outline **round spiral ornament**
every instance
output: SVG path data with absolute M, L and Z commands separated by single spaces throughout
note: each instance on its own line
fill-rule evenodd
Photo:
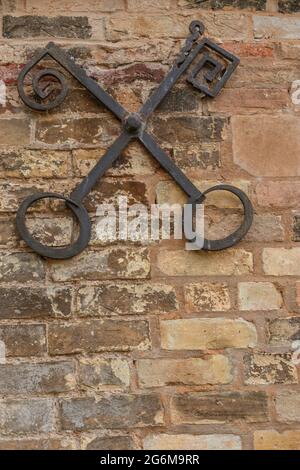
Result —
M 32 88 L 37 99 L 36 101 L 25 93 L 25 80 L 28 74 L 32 69 L 32 67 L 28 68 L 25 67 L 19 76 L 18 81 L 18 92 L 23 102 L 32 109 L 39 111 L 48 111 L 60 105 L 64 100 L 68 92 L 68 85 L 64 76 L 61 72 L 53 69 L 45 69 L 38 72 L 36 74 L 32 79 Z M 54 82 L 45 88 L 42 87 L 42 81 L 46 78 L 52 82 Z M 58 89 L 57 84 L 59 85 L 59 93 L 57 94 Z

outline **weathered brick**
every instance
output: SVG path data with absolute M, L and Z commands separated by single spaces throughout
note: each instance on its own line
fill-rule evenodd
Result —
M 221 141 L 225 123 L 225 118 L 213 117 L 158 117 L 153 120 L 153 132 L 157 138 L 163 142 L 173 145 L 178 142 L 181 143 L 189 143 L 193 142 L 196 143 L 200 140 L 205 141 Z
M 24 64 L 29 57 L 29 55 L 33 55 L 35 48 L 33 45 L 27 44 L 18 44 L 4 43 L 0 45 L 0 55 L 1 53 L 0 63 L 5 65 L 10 64 L 14 64 L 15 67 L 18 64 Z
M 263 265 L 265 274 L 277 276 L 300 276 L 300 248 L 265 248 L 263 251 Z
M 149 15 L 128 17 L 123 15 L 110 18 L 107 24 L 107 38 L 112 41 L 117 41 L 128 38 L 130 39 L 144 37 L 159 38 L 163 37 L 170 38 L 184 38 L 186 35 L 188 27 L 188 22 L 186 18 L 182 17 L 177 17 L 175 22 L 171 16 L 159 16 Z
M 12 12 L 16 11 L 17 7 L 17 1 L 15 0 L 1 0 L 0 8 L 1 12 Z
M 139 382 L 140 386 L 145 387 L 157 387 L 177 385 L 197 385 L 210 384 L 210 385 L 230 383 L 232 379 L 230 361 L 224 356 L 216 355 L 211 356 L 206 359 L 194 358 L 182 359 L 147 359 L 138 361 L 137 366 Z
M 91 240 L 90 242 L 91 248 L 116 246 L 121 242 L 123 246 L 123 236 L 124 232 L 121 232 L 120 226 L 122 227 L 120 218 L 117 212 L 116 219 L 112 219 L 108 220 L 107 215 L 98 215 L 92 222 Z M 144 231 L 144 227 L 139 226 L 135 217 L 127 219 L 132 221 L 132 225 L 128 224 L 128 231 L 127 246 L 134 246 L 138 247 L 145 246 L 145 247 L 150 246 L 155 243 L 150 237 L 150 232 L 151 228 L 148 224 L 148 229 Z M 110 277 L 106 278 L 110 280 Z
M 272 60 L 268 65 L 268 61 L 262 60 L 260 64 L 257 59 L 254 63 L 248 60 L 244 62 L 244 67 L 239 67 L 230 80 L 230 87 L 235 89 L 238 88 L 260 88 L 264 89 L 269 88 L 283 89 L 283 84 L 286 84 L 285 89 L 286 89 L 290 83 L 299 78 L 296 67 L 291 65 L 288 68 L 285 63 L 280 63 Z
M 107 24 L 107 39 L 111 41 L 119 41 L 121 40 L 145 37 L 156 38 L 186 38 L 188 31 L 188 26 L 194 17 L 165 15 L 151 15 L 127 16 L 115 16 L 110 19 Z M 210 13 L 203 13 L 203 21 L 206 27 L 208 36 L 219 37 L 229 40 L 233 39 L 242 40 L 247 38 L 249 29 L 247 20 L 244 15 L 234 15 L 230 12 L 224 12 L 217 15 Z
M 118 136 L 119 132 L 119 127 L 116 122 L 106 116 L 101 118 L 79 118 L 75 119 L 71 118 L 67 118 L 55 119 L 51 121 L 43 120 L 38 121 L 36 127 L 36 134 L 35 138 L 38 143 L 48 144 L 54 147 L 62 146 L 66 148 L 75 147 L 79 145 L 94 145 L 107 144 L 111 143 L 114 138 Z
M 26 109 L 22 101 L 18 99 L 18 92 L 15 86 L 18 76 L 18 74 L 21 70 L 21 66 L 16 64 L 11 64 L 9 65 L 0 65 L 0 74 L 1 80 L 5 81 L 6 87 L 5 98 L 6 98 L 5 102 L 2 101 L 0 109 L 0 115 L 6 118 L 10 118 L 17 117 L 18 114 L 24 113 L 30 113 L 29 109 Z M 1 46 L 0 48 L 0 54 L 1 52 Z
M 0 281 L 5 282 L 16 281 L 21 283 L 25 282 L 36 281 L 42 281 L 45 277 L 45 272 L 43 263 L 39 257 L 33 254 L 27 253 L 15 253 L 11 254 L 3 254 L 0 259 Z
M 161 272 L 169 276 L 185 276 L 238 275 L 251 273 L 253 269 L 253 257 L 252 253 L 239 249 L 215 253 L 190 251 L 159 251 L 157 264 Z
M 292 44 L 289 42 L 285 43 L 279 43 L 277 47 L 280 52 L 280 54 L 283 59 L 287 59 L 296 60 L 300 58 L 300 49 L 299 44 Z
M 139 81 L 159 83 L 162 81 L 165 75 L 165 68 L 160 65 L 140 63 L 130 65 L 126 65 L 125 67 L 114 69 L 102 69 L 94 67 L 89 69 L 89 74 L 90 76 L 108 87 L 114 87 L 111 92 L 117 101 L 129 110 L 135 111 L 142 104 L 140 99 L 137 98 L 137 96 L 132 94 L 132 90 L 128 89 L 128 87 L 122 90 L 118 89 L 121 83 L 124 85 L 129 84 L 133 84 Z
M 277 393 L 275 401 L 276 410 L 279 421 L 288 422 L 300 422 L 300 395 L 298 390 L 285 390 Z
M 135 176 L 152 175 L 157 166 L 154 160 L 146 154 L 146 152 L 137 145 L 130 144 L 130 145 L 123 153 L 114 164 L 106 173 L 107 176 Z M 106 150 L 98 149 L 77 149 L 73 151 L 76 175 L 81 177 L 86 176 L 89 172 L 99 160 L 100 157 L 104 154 Z
M 60 16 L 56 17 L 38 16 L 32 16 L 28 15 L 24 16 L 15 16 L 7 15 L 3 17 L 3 35 L 7 38 L 27 38 L 49 36 L 69 38 L 89 39 L 91 36 L 91 27 L 87 17 L 73 16 Z
M 288 90 L 273 89 L 253 89 L 249 90 L 245 89 L 224 89 L 217 100 L 208 101 L 209 109 L 214 112 L 231 112 L 237 114 L 247 114 L 254 109 L 255 110 L 281 110 L 288 107 L 289 101 Z M 249 137 L 245 131 L 245 138 Z M 260 131 L 256 129 L 257 134 Z M 247 118 L 252 119 L 248 115 Z M 244 148 L 244 152 L 248 150 Z
M 184 193 L 176 183 L 168 181 L 162 181 L 157 184 L 156 195 L 157 203 L 160 204 L 186 204 L 188 199 L 187 195 Z M 236 196 L 229 192 L 219 190 L 207 195 L 207 198 L 205 202 L 205 207 L 230 208 L 240 208 L 241 203 Z M 221 182 L 215 181 L 207 181 L 202 179 L 193 180 L 194 185 L 201 191 L 204 191 L 214 186 L 221 184 Z M 244 180 L 231 180 L 228 184 L 234 185 L 249 195 L 249 182 Z
M 298 242 L 300 241 L 300 215 L 295 215 L 293 219 L 293 241 Z
M 72 11 L 73 12 L 80 12 L 84 11 L 89 12 L 112 12 L 124 9 L 124 0 L 101 0 L 101 3 L 97 0 L 85 0 L 84 4 L 79 0 L 64 0 L 54 4 L 52 0 L 43 0 L 42 5 L 39 0 L 27 0 L 26 7 L 26 11 L 36 14 L 45 11 L 57 13 L 58 12 L 62 12 L 64 13 Z
M 298 383 L 297 372 L 296 366 L 292 364 L 291 358 L 291 354 L 272 354 L 257 353 L 248 355 L 244 358 L 245 370 L 245 383 L 252 385 L 285 384 L 294 384 Z
M 65 438 L 53 438 L 47 437 L 49 438 L 31 439 L 33 438 L 5 439 L 0 439 L 0 450 L 11 450 L 15 451 L 34 450 L 72 450 L 76 449 L 76 443 L 73 439 Z
M 300 430 L 289 430 L 281 432 L 274 430 L 259 430 L 254 432 L 254 446 L 255 450 L 274 450 L 278 451 L 289 450 L 300 450 Z
M 158 77 L 159 73 L 164 74 L 164 67 L 161 65 L 157 65 L 145 63 L 141 64 L 136 64 L 119 69 L 115 69 L 115 76 L 117 75 L 117 71 L 124 73 L 124 82 L 122 78 L 119 83 L 113 79 L 111 84 L 108 85 L 108 89 L 112 96 L 129 112 L 134 112 L 142 107 L 145 97 L 149 95 L 149 87 L 148 83 L 142 84 L 146 86 L 139 87 L 140 81 L 158 81 Z M 129 80 L 131 70 L 132 72 L 132 81 Z
M 86 252 L 72 259 L 66 261 L 62 264 L 58 263 L 52 265 L 52 277 L 54 281 L 63 281 L 81 279 L 90 280 L 113 279 L 117 278 L 126 279 L 142 279 L 148 277 L 150 270 L 150 265 L 147 249 L 126 249 L 117 247 L 107 249 L 97 252 Z
M 72 293 L 71 289 L 67 287 L 34 287 L 0 287 L 0 316 L 2 319 L 7 318 L 14 318 L 18 319 L 27 318 L 64 317 L 69 315 L 71 311 Z
M 70 175 L 69 156 L 68 152 L 41 151 L 29 150 L 2 150 L 0 153 L 0 177 L 5 178 L 53 178 L 63 178 Z
M 296 287 L 296 301 L 298 306 L 300 306 L 300 282 L 297 282 Z
M 62 114 L 71 115 L 74 113 L 78 113 L 85 114 L 83 113 L 96 114 L 102 114 L 106 112 L 107 108 L 103 105 L 87 90 L 74 88 L 69 91 L 63 103 L 56 109 L 53 112 L 57 113 L 58 111 Z M 74 51 L 65 51 L 70 54 Z
M 268 325 L 269 337 L 269 341 L 272 346 L 285 346 L 290 347 L 294 341 L 300 341 L 300 317 L 287 317 L 279 318 L 269 321 Z
M 206 12 L 202 11 L 201 14 L 201 20 L 205 25 L 205 32 L 208 37 L 217 38 L 222 38 L 222 41 L 227 40 L 235 40 L 241 42 L 247 41 L 249 37 L 252 37 L 252 26 L 250 29 L 247 16 L 242 12 L 239 14 L 234 14 L 230 11 L 226 12 L 218 12 L 218 15 L 214 12 Z M 192 20 L 196 17 L 194 13 L 189 19 Z
M 114 359 L 81 359 L 79 365 L 79 384 L 92 389 L 100 390 L 108 386 L 116 388 L 121 388 L 128 387 L 130 382 L 130 369 L 127 361 L 116 358 Z
M 212 311 L 226 311 L 230 309 L 231 305 L 230 301 L 229 292 L 226 284 L 214 283 L 208 283 L 204 282 L 202 283 L 192 284 L 185 286 L 184 290 L 186 306 L 187 310 L 191 312 L 195 312 L 203 310 Z
M 237 116 L 232 119 L 234 160 L 236 164 L 249 173 L 255 176 L 300 176 L 300 165 L 299 161 L 300 139 L 297 129 L 299 129 L 300 121 L 298 117 L 288 116 L 282 116 L 278 117 L 274 116 L 260 115 L 259 119 L 260 125 L 257 127 L 257 116 Z M 282 158 L 283 154 L 287 157 Z
M 121 65 L 125 66 L 136 61 L 135 68 L 137 64 L 150 64 L 155 62 L 160 64 L 164 63 L 166 58 L 175 53 L 174 48 L 174 40 L 169 38 L 160 39 L 150 38 L 149 39 L 141 38 L 133 41 L 124 41 L 116 43 L 107 43 L 105 49 L 100 45 L 96 45 L 90 49 L 92 57 L 97 64 L 116 67 Z M 112 94 L 121 89 L 114 86 L 114 89 L 110 91 Z M 123 80 L 118 82 L 123 84 L 122 89 L 125 83 Z M 134 70 L 132 65 L 130 70 Z
M 126 315 L 134 315 L 152 313 L 150 314 L 178 311 L 178 304 L 174 288 L 168 285 L 154 284 L 103 283 L 97 286 L 90 286 L 82 287 L 78 290 L 77 305 L 77 310 L 80 316 Z
M 297 208 L 298 204 L 297 202 L 300 196 L 300 185 L 298 181 L 266 181 L 258 183 L 256 188 L 256 192 L 259 205 L 264 207 L 279 208 Z
M 205 224 L 204 233 L 206 238 L 210 240 L 218 240 L 226 238 L 236 230 L 240 225 L 242 221 L 243 216 L 240 210 L 234 210 L 228 211 L 226 217 L 223 211 L 216 209 L 212 207 L 207 207 L 205 211 Z
M 72 323 L 56 325 L 54 324 L 49 325 L 48 344 L 49 342 L 49 351 L 51 355 L 73 354 L 83 352 L 99 352 L 104 350 L 117 351 L 143 350 L 149 348 L 150 344 L 148 323 L 145 321 L 104 320 L 95 320 L 91 321 L 82 321 L 79 323 Z
M 300 19 L 296 17 L 289 17 L 263 16 L 253 16 L 254 26 L 254 35 L 255 39 L 285 40 L 300 39 Z
M 249 58 L 254 57 L 263 58 L 274 57 L 274 45 L 271 43 L 265 42 L 267 43 L 255 42 L 256 43 L 250 42 L 231 42 L 227 41 L 223 43 L 222 47 L 229 50 L 234 54 L 241 58 Z M 252 89 L 251 92 L 255 92 L 257 90 Z M 244 90 L 246 94 L 250 90 Z M 272 93 L 272 89 L 268 91 Z
M 198 93 L 191 89 L 192 88 L 177 88 L 172 90 L 166 97 L 159 106 L 157 110 L 160 112 L 165 112 L 169 113 L 178 112 L 188 112 L 197 111 L 200 105 L 200 102 Z
M 35 433 L 52 432 L 55 428 L 55 415 L 52 400 L 48 399 L 29 399 L 28 398 L 21 400 L 10 400 L 0 401 L 0 418 L 1 432 L 3 435 L 14 434 Z
M 45 325 L 31 324 L 33 325 L 0 325 L 0 339 L 5 345 L 5 353 L 7 357 L 14 356 L 35 356 L 37 357 L 43 355 L 46 351 L 46 329 Z M 1 313 L 0 317 L 3 318 Z
M 212 435 L 179 434 L 174 435 L 170 434 L 149 434 L 144 440 L 144 449 L 147 450 L 221 450 L 242 450 L 241 437 L 229 434 L 225 435 L 220 435 L 216 434 Z
M 0 183 L 0 212 L 15 212 L 18 210 L 19 206 L 24 199 L 34 193 L 41 192 L 45 192 L 50 189 L 42 184 L 24 181 L 16 183 L 11 180 L 9 184 L 7 180 Z M 40 205 L 36 205 L 31 208 L 35 211 L 41 210 L 41 208 L 45 208 L 45 205 L 41 203 Z
M 277 310 L 281 308 L 283 303 L 282 296 L 274 284 L 270 283 L 262 282 L 245 282 L 243 283 L 239 283 L 238 287 L 239 293 L 239 306 L 240 310 L 244 311 L 251 310 Z
M 110 450 L 108 451 L 115 450 L 136 450 L 136 445 L 132 437 L 128 436 L 121 435 L 111 436 L 107 436 L 96 436 L 83 438 L 83 449 L 90 450 Z
M 197 144 L 195 143 L 183 145 L 176 145 L 176 148 L 172 148 L 172 155 L 176 164 L 183 170 L 201 170 L 205 169 L 216 170 L 221 166 L 220 143 L 216 142 L 198 142 Z
M 70 244 L 72 240 L 73 226 L 73 220 L 70 218 L 62 217 L 48 218 L 42 217 L 40 220 L 38 217 L 30 218 L 28 216 L 27 222 L 27 226 L 33 238 L 37 239 L 40 242 L 48 246 L 64 246 Z
M 179 394 L 171 399 L 171 419 L 174 424 L 185 424 L 218 423 L 233 422 L 243 420 L 247 422 L 262 422 L 267 421 L 268 412 L 267 395 L 263 392 L 225 392 L 217 394 L 197 393 Z
M 68 361 L 63 362 L 45 363 L 30 363 L 10 364 L 0 365 L 0 393 L 4 395 L 17 395 L 43 393 L 53 393 L 66 392 L 75 388 L 76 381 L 75 376 L 75 363 Z
M 96 212 L 100 204 L 113 204 L 116 208 L 118 204 L 118 198 L 121 196 L 127 197 L 128 206 L 135 204 L 148 204 L 146 185 L 142 182 L 134 181 L 125 181 L 107 180 L 105 179 L 96 184 L 93 190 L 85 199 L 85 206 L 87 210 Z
M 282 217 L 271 214 L 258 214 L 254 216 L 253 225 L 248 233 L 245 238 L 248 241 L 261 242 L 284 241 L 284 230 Z
M 149 0 L 128 0 L 127 2 L 128 6 L 128 10 L 131 11 L 136 12 L 144 9 L 144 10 L 148 11 L 149 9 L 158 10 L 162 9 L 163 10 L 169 10 L 173 5 L 173 1 L 171 0 L 152 0 L 149 4 Z
M 179 5 L 186 6 L 187 3 L 195 7 L 209 9 L 222 9 L 228 7 L 232 8 L 247 9 L 256 10 L 260 11 L 265 10 L 267 0 L 179 0 Z
M 16 236 L 15 221 L 11 219 L 0 219 L 0 245 L 10 245 L 14 246 L 16 243 Z
M 0 122 L 1 123 L 0 128 L 0 146 L 16 146 L 16 145 L 21 147 L 30 143 L 30 124 L 29 120 L 25 119 L 1 119 Z
M 115 394 L 113 395 L 104 395 L 97 398 L 78 398 L 61 401 L 61 424 L 63 430 L 84 430 L 102 428 L 121 428 L 134 427 L 157 426 L 162 424 L 163 416 L 163 410 L 162 405 L 158 396 L 153 394 L 127 395 L 124 394 L 120 395 Z
M 65 43 L 63 46 L 68 54 L 75 60 L 80 62 L 81 61 L 90 59 L 92 56 L 92 52 L 93 48 L 92 45 L 88 45 L 88 44 L 83 45 L 82 42 L 77 43 L 76 41 L 75 43 L 69 44 Z M 92 97 L 93 96 L 86 91 L 86 96 L 88 96 Z M 40 49 L 32 48 L 32 52 Z M 77 82 L 74 83 L 76 83 L 75 87 L 80 86 Z M 81 91 L 84 91 L 84 89 L 80 87 Z M 101 106 L 100 102 L 99 101 L 99 106 Z
M 193 318 L 195 319 L 185 319 L 161 321 L 161 334 L 162 348 L 170 350 L 197 350 L 233 348 L 243 348 L 254 347 L 257 341 L 257 337 L 256 330 L 253 324 L 241 319 L 232 320 L 223 318 L 204 319 Z
M 280 13 L 290 13 L 299 12 L 300 10 L 300 5 L 299 0 L 279 0 L 278 4 L 278 8 Z

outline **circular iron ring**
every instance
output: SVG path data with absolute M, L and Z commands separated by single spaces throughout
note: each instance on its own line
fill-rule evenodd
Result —
M 251 201 L 245 193 L 239 189 L 233 186 L 223 184 L 210 188 L 204 192 L 202 196 L 203 200 L 207 194 L 216 191 L 227 191 L 232 193 L 238 197 L 242 204 L 244 209 L 244 219 L 241 225 L 235 232 L 223 239 L 217 240 L 210 240 L 204 239 L 204 244 L 202 249 L 206 251 L 218 251 L 226 249 L 231 247 L 237 244 L 248 232 L 251 227 L 253 220 L 253 207 Z M 197 204 L 197 201 L 193 200 L 189 200 L 187 204 Z
M 68 259 L 82 252 L 87 246 L 91 237 L 91 225 L 89 216 L 83 205 L 62 195 L 54 193 L 37 193 L 26 198 L 19 207 L 16 218 L 16 223 L 19 234 L 31 249 L 44 257 L 55 259 Z M 76 241 L 69 246 L 65 247 L 50 247 L 42 244 L 32 237 L 26 225 L 26 215 L 29 208 L 36 202 L 47 198 L 64 200 L 69 208 L 73 213 L 78 221 L 80 229 L 79 236 Z

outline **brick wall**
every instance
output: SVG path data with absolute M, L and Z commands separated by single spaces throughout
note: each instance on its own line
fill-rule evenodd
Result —
M 0 78 L 7 86 L 7 103 L 0 108 L 0 338 L 6 345 L 7 361 L 0 365 L 0 448 L 165 449 L 300 449 L 300 411 L 299 370 L 292 358 L 292 343 L 300 338 L 300 229 L 300 159 L 300 106 L 294 105 L 289 92 L 293 81 L 300 80 L 300 2 L 296 0 L 209 0 L 84 0 L 1 0 Z M 44 260 L 32 253 L 16 235 L 13 217 L 20 201 L 34 189 L 69 193 L 119 133 L 119 124 L 74 81 L 65 103 L 47 114 L 33 112 L 21 103 L 15 86 L 19 71 L 37 49 L 47 44 L 49 38 L 66 49 L 129 110 L 136 110 L 163 78 L 187 34 L 191 19 L 200 19 L 206 24 L 207 35 L 241 57 L 241 65 L 221 95 L 216 100 L 200 99 L 199 94 L 182 81 L 155 114 L 150 127 L 173 158 L 201 189 L 219 181 L 234 184 L 246 190 L 255 205 L 255 224 L 245 240 L 235 248 L 221 253 L 186 252 L 183 242 L 175 241 L 134 245 L 94 238 L 88 250 L 73 260 L 56 262 Z M 111 169 L 85 202 L 92 216 L 98 203 L 113 200 L 115 194 L 127 194 L 132 202 L 183 201 L 182 192 L 136 143 L 127 149 L 118 165 Z M 65 243 L 73 230 L 70 218 L 56 206 L 37 209 L 29 221 L 36 234 L 46 243 Z M 210 231 L 223 235 L 240 217 L 235 201 L 227 196 L 208 200 Z

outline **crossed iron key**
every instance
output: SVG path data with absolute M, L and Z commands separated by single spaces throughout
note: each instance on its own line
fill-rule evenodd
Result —
M 110 148 L 89 173 L 73 191 L 69 197 L 55 193 L 36 193 L 26 198 L 19 207 L 16 220 L 18 232 L 30 248 L 42 256 L 55 259 L 65 259 L 73 257 L 83 251 L 89 243 L 91 236 L 91 222 L 87 211 L 81 202 L 88 195 L 96 183 L 113 164 L 130 142 L 134 139 L 138 139 L 160 164 L 173 178 L 188 196 L 188 203 L 193 207 L 203 202 L 207 194 L 218 190 L 231 192 L 238 197 L 244 207 L 244 216 L 242 224 L 235 232 L 223 239 L 217 240 L 210 240 L 204 239 L 203 249 L 209 251 L 221 250 L 234 246 L 244 237 L 251 227 L 253 219 L 253 207 L 247 195 L 239 189 L 229 185 L 221 184 L 210 188 L 202 192 L 193 184 L 160 147 L 146 128 L 147 120 L 200 53 L 200 60 L 187 77 L 187 81 L 204 94 L 212 98 L 217 96 L 239 64 L 239 59 L 206 38 L 197 41 L 204 33 L 204 25 L 198 21 L 193 21 L 190 26 L 191 33 L 174 65 L 159 87 L 144 104 L 138 113 L 129 113 L 93 80 L 87 76 L 86 72 L 58 47 L 54 43 L 50 43 L 29 62 L 21 72 L 18 79 L 18 90 L 21 98 L 26 105 L 35 110 L 44 111 L 52 109 L 63 102 L 68 92 L 68 86 L 62 73 L 52 69 L 45 69 L 37 73 L 32 80 L 33 89 L 40 102 L 35 101 L 24 92 L 26 75 L 45 57 L 49 56 L 64 68 L 96 98 L 103 104 L 122 122 L 123 130 L 121 134 L 114 142 Z M 30 234 L 26 225 L 26 215 L 29 208 L 36 202 L 46 198 L 60 199 L 64 201 L 77 219 L 80 229 L 78 239 L 66 247 L 55 247 L 43 245 Z M 41 103 L 51 95 L 51 90 L 46 91 L 41 88 L 40 81 L 45 77 L 50 77 L 60 83 L 60 93 L 51 102 Z M 202 81 L 198 78 L 202 70 Z M 210 55 L 210 51 L 214 51 L 214 55 Z M 219 57 L 222 61 L 217 60 L 215 56 Z

